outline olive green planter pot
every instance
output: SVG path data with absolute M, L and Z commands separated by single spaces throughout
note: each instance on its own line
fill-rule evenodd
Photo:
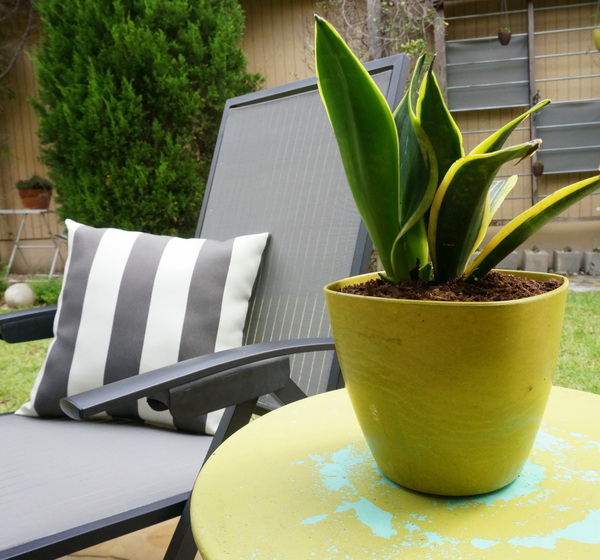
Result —
M 518 476 L 526 461 L 539 428 L 551 387 L 558 352 L 568 281 L 560 276 L 526 272 L 511 272 L 516 275 L 537 279 L 557 278 L 564 284 L 559 288 L 546 294 L 509 302 L 477 303 L 435 302 L 381 299 L 338 293 L 339 286 L 362 282 L 377 275 L 363 275 L 331 284 L 324 289 L 340 364 L 358 421 L 380 470 L 388 477 L 402 486 L 426 493 L 457 496 L 486 493 L 507 485 Z

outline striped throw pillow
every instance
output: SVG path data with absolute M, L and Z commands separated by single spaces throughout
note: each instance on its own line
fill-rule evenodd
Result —
M 64 417 L 59 405 L 61 398 L 196 356 L 241 346 L 249 303 L 268 237 L 266 233 L 238 237 L 225 242 L 200 239 L 183 239 L 115 229 L 97 229 L 67 220 L 69 252 L 54 328 L 55 337 L 33 387 L 30 399 L 16 414 L 45 417 Z M 223 411 L 192 419 L 174 419 L 168 411 L 156 412 L 143 399 L 110 412 L 112 417 L 134 419 L 200 433 L 214 433 Z

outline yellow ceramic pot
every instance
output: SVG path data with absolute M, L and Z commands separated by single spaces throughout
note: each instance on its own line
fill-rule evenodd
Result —
M 548 399 L 557 358 L 568 285 L 568 281 L 560 276 L 526 272 L 510 272 L 516 275 L 539 279 L 557 278 L 565 281 L 560 288 L 542 295 L 506 302 L 480 303 L 435 302 L 381 299 L 338 293 L 341 286 L 362 282 L 377 275 L 358 276 L 328 285 L 324 290 L 342 371 L 357 418 L 378 466 L 385 475 L 402 486 L 426 493 L 458 496 L 490 492 L 509 484 L 518 476 L 531 450 Z

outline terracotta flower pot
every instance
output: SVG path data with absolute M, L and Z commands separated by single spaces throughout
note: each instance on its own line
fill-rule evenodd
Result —
M 47 210 L 49 208 L 52 192 L 52 191 L 45 189 L 19 189 L 18 192 L 24 208 L 31 209 Z
M 414 301 L 365 297 L 339 293 L 340 286 L 366 281 L 376 275 L 366 275 L 335 282 L 324 289 L 337 351 L 346 385 L 359 423 L 379 468 L 388 478 L 410 489 L 438 495 L 473 495 L 493 491 L 511 483 L 520 473 L 527 459 L 539 428 L 551 387 L 558 352 L 568 281 L 558 276 L 538 273 L 510 272 L 516 275 L 537 279 L 557 278 L 564 282 L 558 289 L 538 296 L 505 302 L 477 303 Z

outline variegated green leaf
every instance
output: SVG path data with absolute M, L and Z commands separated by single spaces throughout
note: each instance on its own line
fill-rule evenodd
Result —
M 437 186 L 437 158 L 431 141 L 421 125 L 420 118 L 417 113 L 420 99 L 418 82 L 425 57 L 423 55 L 417 63 L 410 85 L 409 90 L 395 114 L 395 120 L 399 135 L 402 140 L 400 144 L 401 155 L 400 160 L 400 196 L 401 204 L 400 213 L 402 233 L 408 230 L 420 219 L 430 206 Z
M 472 150 L 469 155 L 482 154 L 500 150 L 510 135 L 527 117 L 550 103 L 550 100 L 543 100 L 521 115 L 501 128 L 481 143 Z
M 393 248 L 392 257 L 396 279 L 393 281 L 407 281 L 416 279 L 418 276 L 425 280 L 429 280 L 429 275 L 421 273 L 422 268 L 429 264 L 429 254 L 427 238 L 427 232 L 425 224 L 425 220 L 421 218 L 407 231 L 401 236 L 399 235 Z
M 470 155 L 459 160 L 451 167 L 439 188 L 431 208 L 428 236 L 431 255 L 436 281 L 440 282 L 462 275 L 469 258 L 474 249 L 488 205 L 488 191 L 499 168 L 506 162 L 531 156 L 540 146 L 540 140 L 525 143 L 487 154 Z
M 499 231 L 465 271 L 464 278 L 472 280 L 481 277 L 494 267 L 499 262 L 514 250 L 548 222 L 562 212 L 600 187 L 600 176 L 595 176 L 558 190 L 533 206 L 515 218 Z
M 348 181 L 357 207 L 385 268 L 393 273 L 390 255 L 400 229 L 397 217 L 399 173 L 398 163 L 399 153 L 398 136 L 392 113 L 384 97 L 366 70 L 330 24 L 317 16 L 316 21 L 315 58 L 319 89 L 337 140 Z
M 438 183 L 440 183 L 453 163 L 464 155 L 462 136 L 446 105 L 431 65 L 422 86 L 418 110 L 418 114 L 421 125 L 431 142 L 438 162 Z
M 491 220 L 508 195 L 516 185 L 518 178 L 516 174 L 504 179 L 493 181 L 489 191 L 490 211 L 490 220 Z
M 425 58 L 421 57 L 417 62 L 409 88 L 393 115 L 399 135 L 402 140 L 400 144 L 400 175 L 398 216 L 401 229 L 392 249 L 392 263 L 395 281 L 409 280 L 414 271 L 429 261 L 426 231 L 423 221 L 423 216 L 430 206 L 435 190 L 437 178 L 437 162 L 430 142 L 419 123 L 415 111 L 418 95 L 418 82 Z
M 470 253 L 466 259 L 469 260 L 486 235 L 489 225 L 493 217 L 507 196 L 517 183 L 518 176 L 514 175 L 506 179 L 493 181 L 489 189 L 488 200 L 480 228 L 479 234 L 474 244 Z

